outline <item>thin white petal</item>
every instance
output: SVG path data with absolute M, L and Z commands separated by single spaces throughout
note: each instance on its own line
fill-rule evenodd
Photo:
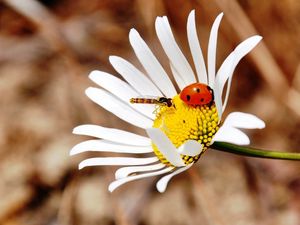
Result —
M 157 35 L 163 48 L 169 59 L 171 63 L 174 67 L 178 73 L 174 74 L 174 77 L 176 81 L 179 79 L 184 81 L 186 86 L 192 83 L 196 82 L 195 76 L 192 69 L 189 64 L 176 42 L 174 37 L 169 23 L 167 17 L 161 17 L 163 18 L 157 17 L 157 18 L 155 22 L 155 26 Z M 179 77 L 181 78 L 177 78 L 177 75 L 181 76 Z
M 170 174 L 167 175 L 163 177 L 157 182 L 156 186 L 157 190 L 161 193 L 165 192 L 167 186 L 169 181 L 170 181 L 170 179 L 176 175 L 185 171 L 190 168 L 193 164 L 193 163 L 190 164 L 184 167 L 180 168 L 179 168 Z
M 174 64 L 170 63 L 170 67 L 173 75 L 174 75 L 176 82 L 180 90 L 181 90 L 186 87 L 186 84 L 182 78 L 179 74 L 179 73 L 173 65 Z
M 111 142 L 103 140 L 89 140 L 80 143 L 76 145 L 71 149 L 70 154 L 71 155 L 79 154 L 80 153 L 89 151 L 106 152 L 130 153 L 134 154 L 141 153 L 148 153 L 153 152 L 152 147 L 150 146 L 138 146 L 128 145 L 118 144 Z
M 154 109 L 154 105 L 136 104 L 131 104 L 129 100 L 134 97 L 138 96 L 140 94 L 137 92 L 130 86 L 125 82 L 114 76 L 108 73 L 100 71 L 92 71 L 89 76 L 89 78 L 99 85 L 119 98 L 136 110 L 140 112 L 146 116 L 152 119 L 155 119 L 155 115 L 153 113 Z
M 161 163 L 157 164 L 144 166 L 139 166 L 125 167 L 118 169 L 115 173 L 115 179 L 120 179 L 124 178 L 133 173 L 142 172 L 154 171 L 155 170 L 161 169 L 166 166 L 165 165 Z
M 227 104 L 228 99 L 231 85 L 232 75 L 233 77 L 233 72 L 235 68 L 241 59 L 247 54 L 261 41 L 262 37 L 260 36 L 254 36 L 247 39 L 242 43 L 238 46 L 236 48 L 234 51 L 235 52 L 235 56 L 233 65 L 229 75 L 229 77 L 227 85 L 226 94 L 223 106 L 223 110 L 224 110 Z M 222 90 L 223 92 L 223 89 Z
M 137 146 L 151 146 L 151 140 L 150 138 L 139 135 L 129 132 L 122 130 L 112 128 L 108 128 L 96 125 L 81 125 L 74 128 L 73 131 L 74 134 L 90 136 L 103 139 L 117 143 L 118 143 Z
M 115 166 L 122 165 L 143 165 L 153 163 L 158 161 L 158 157 L 143 158 L 123 157 L 97 157 L 95 158 L 90 158 L 82 161 L 79 165 L 79 169 L 81 169 L 85 167 L 94 166 L 102 166 L 111 165 Z
M 192 10 L 189 15 L 188 17 L 187 26 L 187 34 L 189 46 L 191 51 L 199 82 L 201 83 L 208 84 L 207 81 L 207 73 L 204 59 L 197 33 L 195 21 L 195 10 Z
M 221 20 L 223 16 L 223 13 L 220 13 L 215 20 L 212 27 L 210 34 L 208 45 L 208 69 L 209 85 L 210 87 L 214 87 L 215 77 L 216 57 L 217 39 L 218 35 L 218 31 Z
M 224 112 L 226 108 L 230 92 L 232 80 L 233 76 L 231 76 L 228 78 L 227 85 L 226 93 L 225 97 L 222 107 L 222 112 Z
M 234 51 L 229 54 L 220 67 L 217 73 L 216 78 L 215 84 L 214 86 L 215 88 L 219 88 L 221 96 L 224 88 L 225 83 L 230 75 L 231 74 L 232 74 L 234 66 L 233 67 L 235 60 L 235 53 Z
M 233 74 L 233 72 L 239 61 L 247 54 L 259 43 L 262 38 L 263 37 L 255 35 L 249 38 L 244 41 L 238 45 L 232 53 L 225 59 L 217 73 L 216 78 L 216 88 L 218 88 L 221 96 L 222 96 L 223 90 L 226 82 Z M 227 86 L 227 92 L 231 91 L 230 90 L 231 78 Z M 229 93 L 226 93 L 225 101 L 224 103 L 227 103 L 227 98 L 228 100 Z M 225 109 L 226 105 L 227 104 L 224 104 L 223 108 Z
M 218 76 L 218 74 L 224 74 L 225 77 L 227 73 L 228 74 L 232 73 L 233 70 L 234 56 L 235 58 L 234 53 L 233 51 L 225 60 L 221 66 L 219 70 L 216 78 L 216 81 L 214 85 L 214 93 L 215 101 L 218 113 L 219 120 L 220 122 L 222 118 L 223 108 L 225 107 L 222 107 L 222 97 L 224 85 L 220 78 L 222 77 L 220 76 Z
M 146 131 L 147 133 L 159 150 L 169 162 L 173 165 L 178 167 L 185 166 L 185 164 L 181 158 L 176 148 L 173 144 L 168 138 L 160 129 L 156 128 L 150 128 L 146 129 Z
M 257 117 L 255 115 L 241 112 L 232 112 L 234 113 L 230 113 L 226 118 L 224 122 L 224 126 L 229 126 L 238 128 L 253 129 L 261 129 L 265 127 L 265 125 L 264 121 L 263 121 Z
M 217 141 L 230 143 L 240 145 L 246 145 L 250 144 L 250 140 L 246 134 L 236 128 L 223 125 L 218 131 L 215 135 L 212 141 L 212 142 Z
M 135 176 L 131 176 L 121 179 L 115 181 L 110 184 L 108 188 L 109 191 L 112 192 L 117 188 L 122 185 L 128 182 L 144 178 L 154 176 L 160 175 L 168 172 L 172 170 L 174 168 L 169 167 L 158 171 L 142 174 L 140 174 Z
M 190 156 L 194 156 L 199 155 L 202 151 L 202 145 L 198 142 L 194 140 L 188 140 L 178 148 L 178 152 L 181 154 Z
M 89 78 L 100 86 L 104 88 L 115 95 L 118 96 L 123 99 L 125 98 L 127 102 L 130 97 L 138 95 L 139 93 L 132 89 L 127 83 L 112 75 L 108 73 L 102 71 L 98 71 L 96 70 L 94 71 L 93 71 L 89 74 Z
M 219 121 L 220 123 L 221 121 L 223 112 L 222 101 L 222 94 L 220 90 L 219 86 L 217 82 L 215 82 L 215 87 L 213 88 L 214 92 L 214 99 L 217 110 Z
M 91 88 L 86 89 L 86 95 L 93 101 L 108 111 L 112 113 L 121 119 L 136 126 L 144 129 L 152 126 L 153 121 L 145 116 L 139 113 L 132 108 L 127 104 L 121 101 L 111 94 L 103 89 L 95 88 L 89 87 Z
M 110 62 L 116 71 L 141 95 L 143 95 L 162 96 L 163 95 L 150 79 L 149 79 L 140 71 L 134 66 L 123 58 L 116 56 L 110 56 L 109 59 Z
M 254 48 L 262 39 L 262 37 L 258 35 L 256 35 L 248 38 L 236 47 L 234 51 L 235 53 L 235 57 L 234 68 L 236 67 L 240 60 Z
M 165 71 L 159 62 L 145 42 L 141 37 L 138 32 L 134 29 L 130 29 L 129 37 L 130 43 L 137 57 L 152 80 L 156 85 L 164 94 L 167 97 L 172 97 L 176 95 L 177 94 L 175 89 L 170 79 Z

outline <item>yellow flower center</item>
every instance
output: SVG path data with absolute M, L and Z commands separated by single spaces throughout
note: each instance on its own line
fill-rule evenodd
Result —
M 188 105 L 182 101 L 178 94 L 172 100 L 173 104 L 174 105 L 170 107 L 166 106 L 159 106 L 156 112 L 156 118 L 154 121 L 153 127 L 158 128 L 163 131 L 175 146 L 177 148 L 183 144 L 188 140 L 195 140 L 202 144 L 203 150 L 199 155 L 193 156 L 181 155 L 181 157 L 185 163 L 187 165 L 198 160 L 201 154 L 203 154 L 210 145 L 213 137 L 219 128 L 219 121 L 217 112 L 215 104 L 210 105 L 198 106 L 192 106 Z M 155 144 L 152 144 L 154 152 L 161 162 L 169 166 L 173 166 L 171 164 L 158 149 Z

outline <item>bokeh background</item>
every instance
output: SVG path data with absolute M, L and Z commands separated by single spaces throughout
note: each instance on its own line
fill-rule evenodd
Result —
M 0 188 L 0 225 L 154 225 L 209 224 L 228 225 L 237 224 L 300 225 L 300 162 L 248 158 L 211 150 L 206 153 L 191 170 L 174 178 L 170 183 L 166 193 L 160 194 L 155 189 L 155 178 L 133 182 L 122 187 L 111 195 L 106 188 L 114 177 L 115 168 L 103 167 L 88 168 L 78 171 L 77 164 L 92 154 L 85 154 L 69 157 L 69 148 L 85 139 L 71 134 L 72 128 L 80 124 L 91 123 L 120 128 L 144 134 L 141 130 L 130 126 L 89 101 L 83 92 L 88 86 L 96 86 L 86 77 L 91 70 L 100 69 L 119 76 L 108 63 L 109 55 L 122 56 L 141 68 L 129 44 L 128 33 L 133 26 L 137 29 L 166 67 L 168 62 L 155 36 L 154 23 L 156 16 L 167 15 L 178 42 L 187 57 L 191 59 L 186 36 L 186 18 L 191 9 L 195 9 L 199 36 L 205 54 L 210 28 L 215 17 L 223 11 L 225 15 L 221 24 L 218 41 L 217 62 L 218 67 L 239 42 L 252 35 L 259 34 L 264 38 L 254 51 L 242 60 L 235 72 L 227 113 L 234 110 L 253 113 L 265 120 L 267 125 L 265 129 L 249 133 L 254 147 L 283 151 L 300 152 L 300 134 L 300 2 L 296 0 L 268 1 L 251 0 L 163 0 L 118 0 L 75 0 L 1 0 L 0 5 Z

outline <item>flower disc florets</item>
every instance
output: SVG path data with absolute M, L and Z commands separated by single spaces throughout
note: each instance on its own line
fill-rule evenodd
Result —
M 158 128 L 163 131 L 175 146 L 177 148 L 183 144 L 188 140 L 194 140 L 202 144 L 203 148 L 201 155 L 210 145 L 213 137 L 219 128 L 219 121 L 217 112 L 216 108 L 214 104 L 199 106 L 192 106 L 188 105 L 181 100 L 177 94 L 173 99 L 173 107 L 164 106 L 160 106 L 157 111 L 156 118 L 154 121 L 153 127 Z M 163 156 L 157 147 L 153 144 L 153 148 L 154 152 L 162 163 L 171 166 L 167 159 Z M 198 160 L 200 156 L 200 154 L 192 157 L 185 155 L 181 155 L 181 157 L 187 165 Z

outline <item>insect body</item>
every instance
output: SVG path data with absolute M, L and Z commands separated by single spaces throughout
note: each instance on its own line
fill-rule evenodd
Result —
M 152 98 L 148 97 L 150 98 L 146 98 L 140 97 L 142 98 L 132 98 L 130 99 L 130 103 L 134 103 L 151 104 L 164 105 L 170 107 L 172 106 L 172 99 L 170 98 L 163 97 L 159 97 L 155 98 L 155 97 Z
M 181 91 L 180 96 L 181 100 L 185 102 L 186 104 L 191 105 L 201 105 L 212 104 L 214 100 L 214 96 L 213 89 L 208 86 L 208 85 L 201 83 L 194 83 L 192 84 L 187 86 Z

